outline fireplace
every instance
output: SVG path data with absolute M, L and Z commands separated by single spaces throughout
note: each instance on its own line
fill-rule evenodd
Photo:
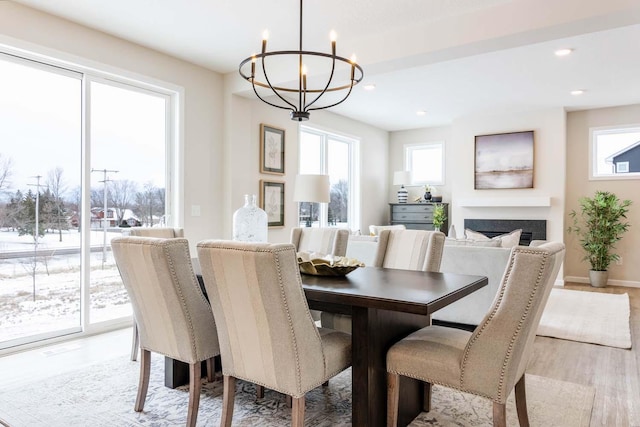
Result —
M 522 229 L 522 233 L 520 239 L 519 245 L 528 246 L 532 240 L 546 240 L 546 220 L 515 220 L 493 219 L 464 219 L 464 225 L 465 229 L 473 230 L 483 234 L 489 237 L 494 237 L 503 234 L 509 233 L 514 230 L 518 229 Z

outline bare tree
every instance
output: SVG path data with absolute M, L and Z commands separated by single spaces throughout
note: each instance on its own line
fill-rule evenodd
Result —
M 81 186 L 77 186 L 72 190 L 71 195 L 70 208 L 73 215 L 71 227 L 78 227 L 78 232 L 80 232 L 81 214 L 81 208 L 82 190 Z
M 13 163 L 11 158 L 4 156 L 0 153 L 0 192 L 11 184 L 10 180 L 12 175 L 12 169 Z
M 95 189 L 92 188 L 90 192 L 90 199 L 91 203 L 90 204 L 91 208 L 96 208 L 101 207 L 104 205 L 103 198 L 104 194 L 104 190 L 103 188 Z
M 342 222 L 346 222 L 347 218 L 349 193 L 349 183 L 345 180 L 340 180 L 331 186 L 329 209 L 330 213 L 330 218 L 334 223 L 337 221 Z
M 110 205 L 116 210 L 117 216 L 117 224 L 121 224 L 126 210 L 131 208 L 135 198 L 137 190 L 137 186 L 135 182 L 128 180 L 113 180 L 109 186 L 109 193 Z
M 136 205 L 134 211 L 142 221 L 149 226 L 153 226 L 153 219 L 155 207 L 157 203 L 156 197 L 157 193 L 157 189 L 152 182 L 145 183 L 142 191 L 136 194 Z
M 67 189 L 62 176 L 64 171 L 61 167 L 57 167 L 48 173 L 46 184 L 48 187 L 53 199 L 53 213 L 59 234 L 59 241 L 62 242 L 62 219 L 64 215 L 64 203 L 62 198 Z

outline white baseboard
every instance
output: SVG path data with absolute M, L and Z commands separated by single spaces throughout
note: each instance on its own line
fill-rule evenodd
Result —
M 640 281 L 629 281 L 623 280 L 609 279 L 607 284 L 610 286 L 615 286 L 636 288 L 640 288 Z M 564 282 L 584 283 L 588 284 L 589 282 L 588 277 L 566 276 L 565 275 Z

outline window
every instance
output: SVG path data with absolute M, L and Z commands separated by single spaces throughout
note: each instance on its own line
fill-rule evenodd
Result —
M 405 170 L 412 172 L 412 184 L 419 185 L 429 184 L 430 185 L 444 185 L 445 181 L 444 154 L 444 141 L 414 144 L 408 144 L 404 146 L 405 158 Z
M 131 324 L 131 307 L 110 249 L 110 239 L 125 234 L 133 226 L 175 225 L 170 214 L 179 208 L 171 202 L 176 178 L 168 172 L 175 169 L 174 142 L 174 108 L 178 93 L 174 90 L 69 64 L 62 66 L 53 60 L 32 59 L 27 55 L 16 56 L 8 50 L 0 53 L 0 139 L 0 286 L 5 291 L 0 299 L 0 311 L 5 314 L 0 332 L 0 349 L 67 334 L 110 328 L 115 324 Z
M 590 131 L 591 135 L 590 142 L 590 179 L 640 179 L 640 125 L 633 125 L 631 126 L 623 126 L 600 128 L 592 128 Z
M 303 202 L 299 203 L 299 227 L 324 227 L 328 226 L 357 229 L 358 225 L 359 198 L 357 188 L 358 166 L 358 140 L 306 127 L 301 125 L 299 143 L 299 174 L 328 174 L 330 178 L 330 204 L 324 204 Z

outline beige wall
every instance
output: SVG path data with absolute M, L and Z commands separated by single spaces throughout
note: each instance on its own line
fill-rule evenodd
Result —
M 605 180 L 589 181 L 589 154 L 590 128 L 619 125 L 640 124 L 640 105 L 618 107 L 571 112 L 567 116 L 567 158 L 566 203 L 565 216 L 569 222 L 569 212 L 579 209 L 578 198 L 585 196 L 591 196 L 598 190 L 614 192 L 620 199 L 629 199 L 633 201 L 628 218 L 631 227 L 618 244 L 616 252 L 623 257 L 623 265 L 609 265 L 609 284 L 633 286 L 640 286 L 640 269 L 638 243 L 640 239 L 640 180 Z M 575 236 L 565 232 L 565 238 L 568 248 L 565 264 L 565 270 L 568 280 L 587 281 L 589 266 L 588 262 L 582 262 L 583 253 Z
M 184 172 L 183 189 L 184 210 L 181 215 L 186 236 L 192 243 L 192 251 L 196 241 L 206 237 L 220 236 L 222 232 L 221 222 L 222 218 L 218 201 L 222 198 L 221 188 L 217 184 L 221 178 L 223 78 L 220 74 L 120 39 L 11 2 L 0 2 L 0 43 L 48 54 L 87 66 L 104 65 L 131 75 L 135 74 L 163 81 L 184 88 L 184 115 L 183 119 L 184 151 Z M 193 204 L 201 207 L 201 217 L 190 216 Z

